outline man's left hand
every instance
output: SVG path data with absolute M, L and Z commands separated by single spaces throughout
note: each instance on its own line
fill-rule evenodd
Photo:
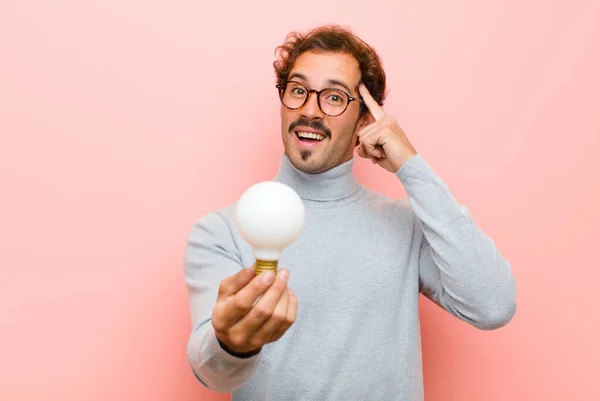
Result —
M 365 104 L 374 119 L 374 122 L 361 129 L 358 134 L 360 144 L 356 148 L 359 156 L 365 158 L 369 158 L 372 162 L 395 174 L 411 157 L 418 154 L 395 119 L 391 116 L 387 115 L 370 94 L 367 88 L 361 83 L 359 87 L 359 91 Z

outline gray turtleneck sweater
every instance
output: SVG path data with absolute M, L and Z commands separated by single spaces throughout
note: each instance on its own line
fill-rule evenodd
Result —
M 257 355 L 244 359 L 230 355 L 219 346 L 211 322 L 211 315 L 221 280 L 254 263 L 252 248 L 241 238 L 234 221 L 235 204 L 213 212 L 199 219 L 191 230 L 185 252 L 185 277 L 189 292 L 192 327 L 186 354 L 194 374 L 207 388 L 220 392 L 233 392 L 232 400 L 423 400 L 423 390 L 418 299 L 420 292 L 458 318 L 480 329 L 496 329 L 509 322 L 516 310 L 516 286 L 510 267 L 493 242 L 474 222 L 466 207 L 459 205 L 443 182 L 420 155 L 413 157 L 395 174 L 406 190 L 409 200 L 392 200 L 361 186 L 351 171 L 354 159 L 321 174 L 308 174 L 298 171 L 284 154 L 275 180 L 293 187 L 303 200 L 306 212 L 305 227 L 299 239 L 283 251 L 280 266 L 289 268 L 291 274 L 288 284 L 294 291 L 299 303 L 296 321 L 281 339 L 264 346 Z

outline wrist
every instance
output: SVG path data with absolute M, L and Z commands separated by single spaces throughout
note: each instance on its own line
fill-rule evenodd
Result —
M 413 157 L 417 155 L 417 153 L 415 149 L 411 147 L 411 149 L 407 149 L 407 151 L 401 156 L 397 158 L 393 164 L 394 171 L 392 172 L 396 173 Z
M 260 352 L 262 348 L 257 348 L 259 349 L 244 352 L 240 352 L 236 351 L 233 350 L 217 338 L 217 340 L 222 349 L 229 354 L 235 357 L 243 359 L 246 359 L 256 355 Z

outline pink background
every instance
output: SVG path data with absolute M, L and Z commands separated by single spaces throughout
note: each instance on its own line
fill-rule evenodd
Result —
M 273 177 L 281 151 L 278 101 L 274 86 L 273 51 L 288 31 L 333 22 L 350 26 L 382 54 L 391 89 L 385 109 L 396 117 L 419 152 L 429 161 L 512 263 L 518 283 L 518 311 L 511 325 L 494 332 L 477 331 L 424 300 L 422 304 L 426 399 L 443 401 L 560 400 L 599 400 L 600 330 L 597 293 L 600 267 L 597 254 L 600 222 L 600 1 L 559 2 L 507 0 L 479 1 L 349 1 L 255 2 L 139 1 L 67 1 L 3 0 L 0 9 L 0 401 L 17 400 L 225 400 L 228 396 L 212 394 L 195 381 L 186 363 L 185 346 L 190 328 L 182 261 L 186 235 L 196 217 L 234 201 L 250 184 Z M 362 183 L 392 196 L 405 196 L 402 187 L 391 175 L 361 160 L 355 168 Z

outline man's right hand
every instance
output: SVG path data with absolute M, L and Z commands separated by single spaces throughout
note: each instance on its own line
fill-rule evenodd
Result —
M 264 272 L 255 277 L 254 266 L 243 270 L 232 276 L 225 278 L 220 285 L 217 301 L 212 314 L 212 322 L 217 338 L 225 350 L 236 356 L 249 356 L 259 352 L 263 345 L 278 340 L 295 321 L 298 303 L 295 295 L 287 286 L 287 281 L 289 277 L 289 269 L 280 269 L 276 276 L 273 272 Z

